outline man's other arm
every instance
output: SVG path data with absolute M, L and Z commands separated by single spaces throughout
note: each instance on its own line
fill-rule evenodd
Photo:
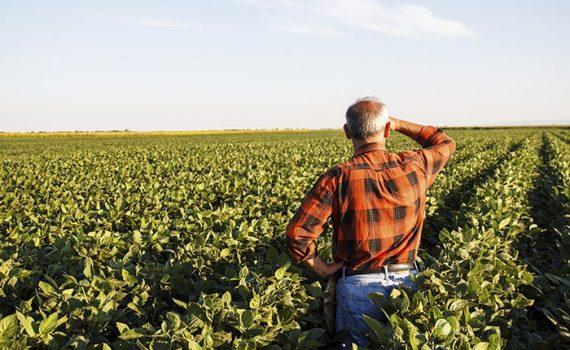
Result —
M 332 213 L 334 186 L 334 178 L 329 171 L 320 177 L 306 197 L 304 201 L 287 227 L 286 232 L 286 240 L 289 251 L 292 258 L 295 263 L 302 262 L 314 273 L 322 278 L 326 278 L 338 271 L 342 267 L 342 263 L 327 263 L 316 255 L 317 250 L 315 241 L 324 230 L 324 226 Z

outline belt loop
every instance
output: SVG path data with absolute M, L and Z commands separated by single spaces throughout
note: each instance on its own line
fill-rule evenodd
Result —
M 389 278 L 388 273 L 388 267 L 389 266 L 385 265 L 383 266 L 382 267 L 385 275 L 385 279 L 388 279 Z
M 344 283 L 345 280 L 346 275 L 345 277 L 345 275 L 346 267 L 343 266 L 342 269 L 342 279 Z

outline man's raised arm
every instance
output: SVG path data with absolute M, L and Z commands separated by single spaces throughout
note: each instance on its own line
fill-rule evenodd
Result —
M 390 117 L 391 130 L 399 132 L 413 139 L 421 145 L 423 149 L 418 151 L 422 158 L 426 171 L 429 177 L 429 181 L 428 185 L 432 184 L 436 176 L 446 163 L 455 151 L 456 147 L 455 141 L 441 130 L 432 126 L 425 126 L 413 123 L 403 120 Z

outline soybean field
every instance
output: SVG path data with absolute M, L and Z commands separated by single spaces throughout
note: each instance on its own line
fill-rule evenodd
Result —
M 233 132 L 206 134 L 177 133 L 25 134 L 0 136 L 0 348 L 103 349 L 307 349 L 326 348 L 329 340 L 322 315 L 322 296 L 324 283 L 301 265 L 291 265 L 284 241 L 285 227 L 320 174 L 352 156 L 353 149 L 340 130 L 313 131 Z M 367 318 L 373 340 L 372 349 L 570 349 L 570 129 L 510 129 L 448 130 L 458 149 L 428 192 L 416 293 L 400 288 L 394 289 L 383 309 L 388 322 Z M 394 151 L 420 147 L 411 140 L 395 134 L 389 140 L 388 149 Z M 318 241 L 319 255 L 331 258 L 330 227 Z M 387 296 L 376 294 L 370 298 L 380 305 Z

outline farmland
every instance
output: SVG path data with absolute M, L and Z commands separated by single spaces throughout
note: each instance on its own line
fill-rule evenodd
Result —
M 320 299 L 324 283 L 301 266 L 291 265 L 284 243 L 284 228 L 317 177 L 328 168 L 351 157 L 352 147 L 338 130 L 325 131 L 200 134 L 138 134 L 134 133 L 93 135 L 0 135 L 0 347 L 18 348 L 35 347 L 98 349 L 195 349 L 314 348 L 327 343 Z M 452 130 L 448 133 L 457 141 L 457 151 L 429 191 L 420 259 L 419 292 L 395 289 L 384 309 L 390 320 L 386 325 L 368 318 L 375 346 L 399 349 L 522 349 L 527 348 L 558 349 L 570 346 L 570 132 L 566 129 L 528 129 Z M 396 135 L 388 141 L 390 151 L 418 147 L 408 139 Z M 319 254 L 330 258 L 330 231 L 319 239 Z M 384 296 L 374 294 L 373 301 L 381 302 Z

